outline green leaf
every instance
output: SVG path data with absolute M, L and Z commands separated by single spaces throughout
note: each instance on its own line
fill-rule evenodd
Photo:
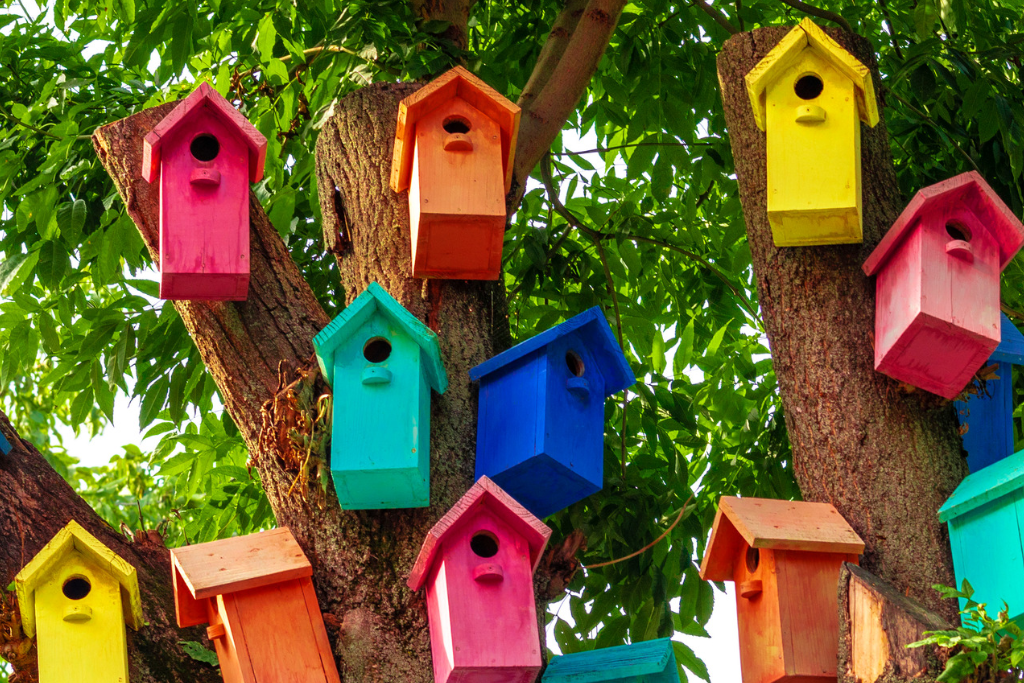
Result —
M 4 261 L 0 266 L 0 294 L 9 295 L 23 284 L 32 272 L 39 258 L 39 252 L 35 251 L 28 254 L 18 254 Z
M 216 653 L 208 649 L 199 643 L 192 641 L 178 641 L 186 655 L 195 660 L 215 667 L 219 667 L 219 661 Z
M 257 30 L 257 36 L 255 44 L 257 50 L 263 62 L 269 62 L 277 39 L 277 31 L 274 25 L 272 14 L 266 14 L 259 23 Z
M 36 271 L 40 284 L 51 289 L 57 289 L 70 265 L 69 256 L 63 244 L 57 241 L 49 240 L 43 243 L 39 251 L 39 261 Z
M 700 678 L 710 683 L 710 678 L 706 666 L 687 645 L 681 642 L 673 640 L 672 642 L 677 662 Z
M 87 215 L 86 203 L 82 199 L 77 199 L 73 202 L 62 204 L 57 211 L 57 220 L 61 234 L 69 248 L 73 248 L 78 246 Z

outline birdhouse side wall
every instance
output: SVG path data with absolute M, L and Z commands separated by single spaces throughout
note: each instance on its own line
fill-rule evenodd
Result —
M 249 213 L 248 148 L 235 132 L 207 108 L 177 130 L 163 143 L 160 176 L 160 249 L 161 297 L 173 299 L 245 299 L 249 270 Z M 192 140 L 203 135 L 213 135 L 219 144 L 219 151 L 213 160 L 203 161 L 192 155 Z
M 36 589 L 35 600 L 39 683 L 109 683 L 113 681 L 128 681 L 127 644 L 120 583 L 96 563 L 74 550 L 52 571 L 51 575 Z M 89 585 L 88 594 L 77 600 L 67 597 L 64 592 L 64 585 L 73 579 L 85 579 Z
M 235 600 L 231 594 L 208 599 L 209 623 L 208 633 L 216 651 L 224 683 L 247 683 L 255 680 L 247 645 L 242 633 Z
M 480 379 L 475 477 L 487 476 L 518 500 L 515 494 L 507 489 L 501 479 L 503 473 L 536 456 L 541 446 L 546 412 L 544 391 L 547 368 L 541 349 L 523 357 Z
M 741 673 L 742 683 L 769 683 L 785 676 L 784 647 L 779 610 L 779 600 L 774 553 L 770 550 L 758 549 L 756 564 L 747 561 L 748 546 L 744 542 L 739 549 L 735 563 L 733 579 L 735 583 Z M 754 592 L 758 586 L 761 592 Z
M 972 473 L 1014 454 L 1013 403 L 1013 366 L 1007 362 L 998 362 L 996 372 L 997 379 L 990 379 L 985 382 L 985 388 L 978 394 L 970 396 L 967 401 L 957 401 L 955 405 L 961 429 L 966 429 L 962 435 L 963 447 L 968 452 L 967 465 Z

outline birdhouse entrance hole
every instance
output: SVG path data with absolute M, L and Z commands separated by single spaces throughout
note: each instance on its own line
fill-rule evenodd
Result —
M 748 548 L 746 552 L 746 556 L 745 560 L 747 569 L 750 573 L 754 573 L 759 566 L 759 549 L 755 548 Z
M 392 349 L 390 342 L 379 336 L 368 341 L 364 347 L 363 352 L 364 358 L 371 363 L 382 363 L 390 357 Z
M 570 350 L 566 352 L 565 359 L 569 371 L 576 377 L 582 377 L 585 369 L 584 363 L 581 357 L 575 352 Z
M 455 115 L 448 117 L 444 120 L 442 126 L 445 131 L 449 133 L 456 133 L 463 134 L 468 133 L 471 129 L 470 121 L 464 117 Z
M 88 596 L 91 590 L 91 584 L 85 577 L 79 576 L 68 579 L 63 586 L 63 593 L 68 599 L 75 600 L 80 600 Z
M 190 151 L 193 157 L 200 161 L 206 162 L 211 161 L 217 157 L 219 153 L 219 142 L 215 136 L 208 134 L 202 134 L 195 137 L 192 141 L 190 147 Z
M 817 74 L 807 74 L 800 77 L 795 84 L 794 90 L 798 97 L 805 100 L 812 100 L 818 97 L 823 91 L 823 81 Z
M 497 554 L 498 550 L 498 540 L 494 535 L 488 532 L 478 532 L 471 538 L 470 545 L 472 551 L 477 555 L 484 558 L 490 558 Z
M 946 222 L 946 232 L 952 239 L 967 242 L 969 242 L 971 238 L 971 232 L 963 225 L 954 221 Z

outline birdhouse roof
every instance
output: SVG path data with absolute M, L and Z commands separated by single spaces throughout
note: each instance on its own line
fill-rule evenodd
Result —
M 471 380 L 478 380 L 571 333 L 579 333 L 587 349 L 597 362 L 597 369 L 604 379 L 606 395 L 610 395 L 635 384 L 636 378 L 601 309 L 595 306 L 582 313 L 511 348 L 471 369 L 469 373 Z
M 497 123 L 501 131 L 502 153 L 505 191 L 509 192 L 520 117 L 520 108 L 462 66 L 457 66 L 401 101 L 399 108 L 390 183 L 393 190 L 399 192 L 408 188 L 411 176 L 416 122 L 456 96 L 479 110 Z
M 732 580 L 734 567 L 739 552 L 744 546 L 762 549 L 858 554 L 864 550 L 864 543 L 854 530 L 831 504 L 824 503 L 752 498 L 721 497 L 709 543 L 705 551 L 700 574 L 703 579 L 714 581 Z
M 447 388 L 448 382 L 441 356 L 437 335 L 400 304 L 380 285 L 374 282 L 350 304 L 315 337 L 313 341 L 320 368 L 329 385 L 333 382 L 335 352 L 345 343 L 375 314 L 381 315 L 397 326 L 417 344 L 421 351 L 421 360 L 431 386 L 437 393 L 442 394 Z
M 562 655 L 553 657 L 544 673 L 542 683 L 601 683 L 613 681 L 634 681 L 643 676 L 651 676 L 667 671 L 671 673 L 665 680 L 678 681 L 674 649 L 670 637 L 653 640 Z
M 246 144 L 249 150 L 249 181 L 255 183 L 262 179 L 266 152 L 267 140 L 251 123 L 207 82 L 203 82 L 188 96 L 183 100 L 147 134 L 144 140 L 143 159 L 143 177 L 152 184 L 159 177 L 161 150 L 162 143 L 182 124 L 191 120 L 205 108 L 210 110 L 232 127 Z
M 796 63 L 804 49 L 808 46 L 854 83 L 856 91 L 856 102 L 859 118 L 873 128 L 880 119 L 870 70 L 828 35 L 810 19 L 806 18 L 790 31 L 744 78 L 758 128 L 765 131 L 766 121 L 766 90 Z
M 529 544 L 531 568 L 535 571 L 551 533 L 548 527 L 486 476 L 482 476 L 456 504 L 440 519 L 428 533 L 406 583 L 413 590 L 419 590 L 425 582 L 445 539 L 475 517 L 485 507 L 508 525 Z
M 71 520 L 17 575 L 15 581 L 22 620 L 22 629 L 29 638 L 35 635 L 35 613 L 34 602 L 36 589 L 45 582 L 53 571 L 62 565 L 70 553 L 77 552 L 106 570 L 120 584 L 124 617 L 128 626 L 137 630 L 143 623 L 141 597 L 135 568 L 104 545 L 75 521 Z
M 967 476 L 938 511 L 939 520 L 945 522 L 963 515 L 983 505 L 1007 494 L 1024 488 L 1024 451 L 1020 451 Z
M 925 213 L 946 211 L 954 207 L 963 206 L 969 209 L 997 243 L 1000 255 L 1000 271 L 1007 265 L 1024 243 L 1024 226 L 987 183 L 976 171 L 970 171 L 922 189 L 912 199 L 863 265 L 864 272 L 870 276 L 876 274 L 916 226 L 918 218 Z
M 1000 316 L 1001 332 L 1001 341 L 990 357 L 990 362 L 1006 362 L 1018 365 L 1024 365 L 1024 336 L 1009 319 L 1006 314 L 1001 312 Z

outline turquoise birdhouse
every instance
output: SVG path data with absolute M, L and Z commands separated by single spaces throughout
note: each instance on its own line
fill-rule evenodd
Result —
M 958 588 L 965 578 L 975 590 L 972 600 L 988 604 L 992 614 L 1006 601 L 1010 617 L 1017 619 L 1024 615 L 1024 557 L 1020 519 L 1024 519 L 1024 450 L 967 476 L 938 511 L 939 519 L 948 525 L 955 575 Z M 966 601 L 960 600 L 962 610 Z
M 333 391 L 333 428 L 330 465 L 340 505 L 344 509 L 367 509 L 423 507 L 429 505 L 429 454 L 431 389 L 442 395 L 447 387 L 447 377 L 442 363 L 436 334 L 398 303 L 378 283 L 373 283 L 313 339 L 321 371 Z
M 968 454 L 967 461 L 970 472 L 976 472 L 1012 454 L 1015 444 L 1013 422 L 1014 405 L 1013 396 L 1013 365 L 1024 365 L 1024 337 L 1005 314 L 1001 314 L 1001 342 L 987 361 L 986 366 L 996 365 L 995 377 L 985 382 L 984 390 L 964 401 L 955 401 L 957 414 L 963 433 L 963 445 Z
M 544 673 L 541 683 L 678 683 L 680 679 L 675 658 L 673 645 L 670 637 L 638 643 L 574 653 L 553 657 Z

